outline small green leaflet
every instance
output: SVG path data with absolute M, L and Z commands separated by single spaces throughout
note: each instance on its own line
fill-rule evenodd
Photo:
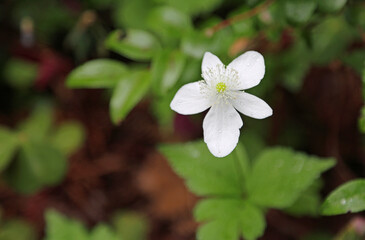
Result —
M 145 70 L 135 70 L 126 76 L 122 77 L 114 89 L 112 95 L 110 103 L 110 113 L 112 121 L 116 124 L 123 120 L 126 116 L 132 109 L 144 96 L 149 88 L 151 81 L 150 72 Z
M 325 12 L 334 12 L 338 11 L 342 8 L 343 8 L 347 1 L 348 0 L 319 0 L 318 3 L 319 9 Z
M 284 5 L 285 13 L 288 19 L 293 22 L 298 23 L 304 23 L 308 21 L 312 15 L 317 6 L 317 1 L 313 0 L 308 0 L 294 1 L 288 0 L 290 1 L 285 1 Z
M 67 80 L 67 86 L 71 88 L 107 88 L 115 86 L 120 78 L 127 73 L 127 67 L 122 63 L 118 61 L 107 59 L 95 59 L 97 60 L 92 60 L 80 66 L 75 69 L 68 75 Z
M 7 167 L 9 163 L 12 159 L 18 147 L 18 140 L 16 134 L 5 128 L 1 127 L 0 128 L 0 171 L 1 171 Z
M 182 53 L 180 51 L 162 50 L 153 58 L 152 65 L 152 78 L 153 88 L 154 92 L 160 95 L 164 96 L 176 83 L 181 75 L 185 65 L 186 60 L 186 56 Z
M 330 194 L 325 200 L 321 207 L 321 211 L 322 215 L 332 215 L 343 214 L 351 212 L 357 212 L 365 210 L 365 179 L 358 179 L 346 183 L 342 185 L 336 189 L 332 192 Z
M 122 211 L 115 213 L 112 219 L 112 224 L 119 238 L 117 239 L 128 240 L 146 240 L 148 235 L 149 225 L 147 219 L 142 215 L 138 213 L 130 211 Z
M 144 60 L 150 60 L 153 56 L 161 47 L 156 37 L 147 31 L 135 29 L 128 29 L 125 33 L 121 30 L 116 30 L 110 33 L 108 37 L 105 42 L 106 48 L 129 58 L 137 61 Z
M 43 103 L 36 106 L 30 116 L 24 121 L 20 123 L 17 127 L 19 134 L 26 140 L 30 139 L 37 141 L 43 141 L 49 133 L 51 129 L 53 120 L 53 112 L 51 107 L 47 104 Z
M 192 29 L 192 23 L 190 17 L 184 13 L 177 9 L 172 7 L 166 6 L 160 6 L 152 9 L 149 13 L 147 20 L 147 24 L 150 29 L 160 37 L 167 42 L 174 39 L 177 39 L 183 36 L 187 33 Z
M 66 239 L 71 240 L 88 240 L 88 233 L 85 227 L 79 222 L 75 220 L 69 219 L 57 212 L 53 210 L 48 210 L 45 215 L 46 223 L 46 235 L 45 240 L 62 240 Z
M 63 154 L 69 155 L 79 148 L 80 148 L 85 139 L 85 134 L 83 126 L 79 123 L 74 121 L 70 121 L 64 123 L 56 129 L 52 135 L 51 136 L 51 140 L 52 145 L 59 149 Z

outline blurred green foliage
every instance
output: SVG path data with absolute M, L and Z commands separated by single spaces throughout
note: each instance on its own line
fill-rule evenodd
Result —
M 116 213 L 114 217 L 112 226 L 104 223 L 100 223 L 89 231 L 80 221 L 68 218 L 54 210 L 48 210 L 45 215 L 46 223 L 46 236 L 43 240 L 66 240 L 64 239 L 73 240 L 146 240 L 146 236 L 148 227 L 148 224 L 143 216 L 133 212 Z
M 147 239 L 147 235 L 149 231 L 149 224 L 146 218 L 142 215 L 135 212 L 129 211 L 119 211 L 121 212 L 116 212 L 113 217 L 112 222 L 113 227 L 115 228 L 116 234 L 120 239 L 125 240 L 143 240 Z
M 37 106 L 29 118 L 19 124 L 15 130 L 10 130 L 3 127 L 0 128 L 0 139 L 3 139 L 0 149 L 0 170 L 7 183 L 19 192 L 27 194 L 33 193 L 46 186 L 50 186 L 58 184 L 63 178 L 67 169 L 67 157 L 80 147 L 84 140 L 85 135 L 83 127 L 78 122 L 65 122 L 57 128 L 53 127 L 53 112 L 50 106 L 42 104 Z
M 34 82 L 38 74 L 38 66 L 37 64 L 32 62 L 13 58 L 15 59 L 9 59 L 4 67 L 4 77 L 10 86 L 11 86 L 18 89 L 26 89 L 34 85 Z
M 13 220 L 8 220 L 6 221 L 0 220 L 0 240 L 36 240 L 36 233 L 32 226 L 27 223 L 26 221 L 17 219 L 11 219 Z

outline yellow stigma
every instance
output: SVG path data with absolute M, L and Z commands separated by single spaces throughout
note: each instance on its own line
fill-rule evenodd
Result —
M 221 82 L 219 82 L 216 86 L 217 93 L 218 92 L 224 92 L 225 91 L 227 87 L 225 83 Z

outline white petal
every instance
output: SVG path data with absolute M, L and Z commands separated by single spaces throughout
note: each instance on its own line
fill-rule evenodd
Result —
M 239 78 L 239 85 L 236 90 L 248 89 L 253 87 L 259 84 L 265 73 L 265 65 L 263 56 L 259 53 L 255 51 L 248 51 L 235 59 L 227 66 L 234 69 L 238 72 Z
M 233 100 L 231 100 L 232 103 L 235 108 L 243 114 L 253 118 L 260 119 L 262 119 L 270 116 L 273 114 L 273 110 L 271 108 L 266 102 L 259 98 L 251 94 L 246 93 L 244 92 L 238 91 L 237 94 Z
M 242 120 L 238 112 L 234 109 L 232 105 L 228 103 L 219 104 L 213 105 L 207 114 L 203 121 L 204 139 L 208 146 L 208 148 L 213 155 L 217 157 L 222 157 L 226 156 L 231 153 L 236 146 L 238 142 L 240 133 L 239 129 L 243 126 Z
M 170 105 L 171 109 L 182 115 L 187 115 L 194 114 L 202 112 L 211 106 L 210 100 L 204 95 L 201 94 L 199 82 L 194 82 L 185 85 L 180 88 L 172 100 Z
M 218 57 L 213 54 L 209 52 L 205 52 L 202 62 L 202 73 L 205 74 L 203 73 L 209 69 L 215 69 L 217 65 L 223 65 L 223 64 Z

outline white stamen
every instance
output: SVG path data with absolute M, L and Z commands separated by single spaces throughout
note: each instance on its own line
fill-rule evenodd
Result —
M 199 82 L 200 86 L 200 90 L 203 96 L 210 98 L 214 98 L 214 104 L 225 103 L 229 103 L 229 100 L 236 98 L 236 90 L 239 83 L 238 73 L 235 69 L 228 67 L 227 68 L 222 64 L 218 64 L 213 68 L 209 68 L 202 73 L 203 80 Z

